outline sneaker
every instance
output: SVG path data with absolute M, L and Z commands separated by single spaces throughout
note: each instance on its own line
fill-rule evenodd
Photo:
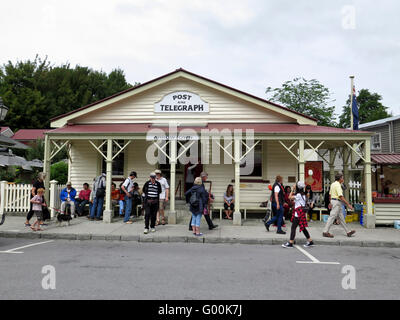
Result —
M 314 245 L 313 241 L 309 242 L 307 240 L 307 243 L 303 245 L 305 248 L 311 247 L 315 246 Z
M 284 235 L 287 233 L 281 230 L 276 232 L 278 233 L 276 234 L 280 234 Z
M 265 222 L 265 226 L 268 232 L 269 232 L 269 229 L 270 225 L 266 223 Z
M 148 234 L 149 231 L 146 227 L 144 230 L 144 234 Z
M 129 220 L 130 221 L 125 222 L 125 224 L 132 224 L 133 222 Z
M 156 232 L 156 230 L 157 229 L 153 228 L 152 227 L 151 232 Z
M 289 242 L 284 243 L 286 244 L 282 244 L 282 247 L 287 248 L 293 248 L 293 244 Z

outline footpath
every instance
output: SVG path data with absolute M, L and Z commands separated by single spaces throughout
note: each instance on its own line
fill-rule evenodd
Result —
M 210 231 L 203 220 L 200 231 L 205 235 L 196 238 L 188 229 L 188 222 L 184 221 L 180 224 L 174 225 L 170 224 L 157 226 L 155 233 L 143 234 L 144 222 L 142 217 L 135 218 L 133 224 L 129 225 L 123 223 L 121 219 L 114 219 L 113 223 L 107 225 L 101 221 L 90 221 L 85 217 L 74 218 L 68 227 L 64 221 L 62 226 L 57 226 L 55 221 L 50 221 L 47 226 L 43 227 L 44 231 L 33 232 L 30 227 L 24 227 L 25 217 L 17 216 L 7 216 L 4 224 L 0 226 L 0 238 L 54 239 L 79 240 L 99 240 L 122 241 L 153 242 L 217 243 L 230 244 L 280 245 L 289 239 L 291 223 L 287 220 L 286 235 L 280 235 L 276 233 L 276 228 L 272 227 L 267 231 L 260 219 L 247 219 L 242 226 L 233 226 L 231 221 L 214 219 L 214 223 L 219 227 Z M 331 239 L 322 237 L 324 222 L 311 221 L 308 229 L 316 245 L 356 246 L 361 247 L 381 247 L 400 248 L 400 231 L 390 227 L 378 227 L 374 229 L 365 229 L 358 223 L 349 223 L 350 228 L 356 230 L 355 236 L 348 238 L 345 234 L 343 229 L 339 226 L 333 226 L 330 231 L 335 237 Z M 296 230 L 296 241 L 299 245 L 305 243 L 305 237 Z

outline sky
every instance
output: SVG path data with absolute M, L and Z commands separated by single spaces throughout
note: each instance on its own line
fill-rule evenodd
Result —
M 116 68 L 124 69 L 128 83 L 144 82 L 181 68 L 266 99 L 265 89 L 279 87 L 285 82 L 295 78 L 316 79 L 331 90 L 333 101 L 329 104 L 336 107 L 336 115 L 340 114 L 351 89 L 349 76 L 354 74 L 356 90 L 366 88 L 381 95 L 383 104 L 395 115 L 400 114 L 400 94 L 398 77 L 400 73 L 400 2 L 396 0 L 342 0 L 328 1 L 306 0 L 143 0 L 1 0 L 0 5 L 0 64 L 22 60 L 34 59 L 37 54 L 55 64 L 69 62 L 72 66 L 79 65 L 109 72 Z

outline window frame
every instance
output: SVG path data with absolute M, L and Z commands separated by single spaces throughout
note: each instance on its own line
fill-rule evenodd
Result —
M 259 180 L 263 179 L 264 167 L 263 154 L 264 148 L 263 143 L 259 142 L 254 148 L 254 153 L 259 152 L 259 153 L 261 156 L 260 160 L 261 174 L 259 175 L 244 175 L 240 174 L 240 179 L 246 179 Z M 242 153 L 243 155 L 246 151 L 246 148 L 242 143 Z M 254 159 L 256 159 L 256 154 L 254 154 Z M 253 172 L 255 168 L 256 167 L 254 167 Z
M 376 151 L 380 151 L 382 148 L 382 144 L 381 133 L 377 132 L 379 133 L 375 133 L 371 138 L 371 150 Z M 378 137 L 379 143 L 379 147 L 375 147 L 376 142 L 375 141 L 376 137 Z

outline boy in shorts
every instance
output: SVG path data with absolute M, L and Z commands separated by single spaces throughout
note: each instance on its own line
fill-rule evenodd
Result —
M 42 207 L 47 205 L 45 204 L 43 200 L 44 189 L 40 187 L 37 191 L 37 195 L 36 195 L 30 200 L 32 204 L 32 209 L 37 218 L 37 220 L 30 228 L 34 231 L 40 231 L 44 230 L 40 228 L 40 223 L 43 219 Z

